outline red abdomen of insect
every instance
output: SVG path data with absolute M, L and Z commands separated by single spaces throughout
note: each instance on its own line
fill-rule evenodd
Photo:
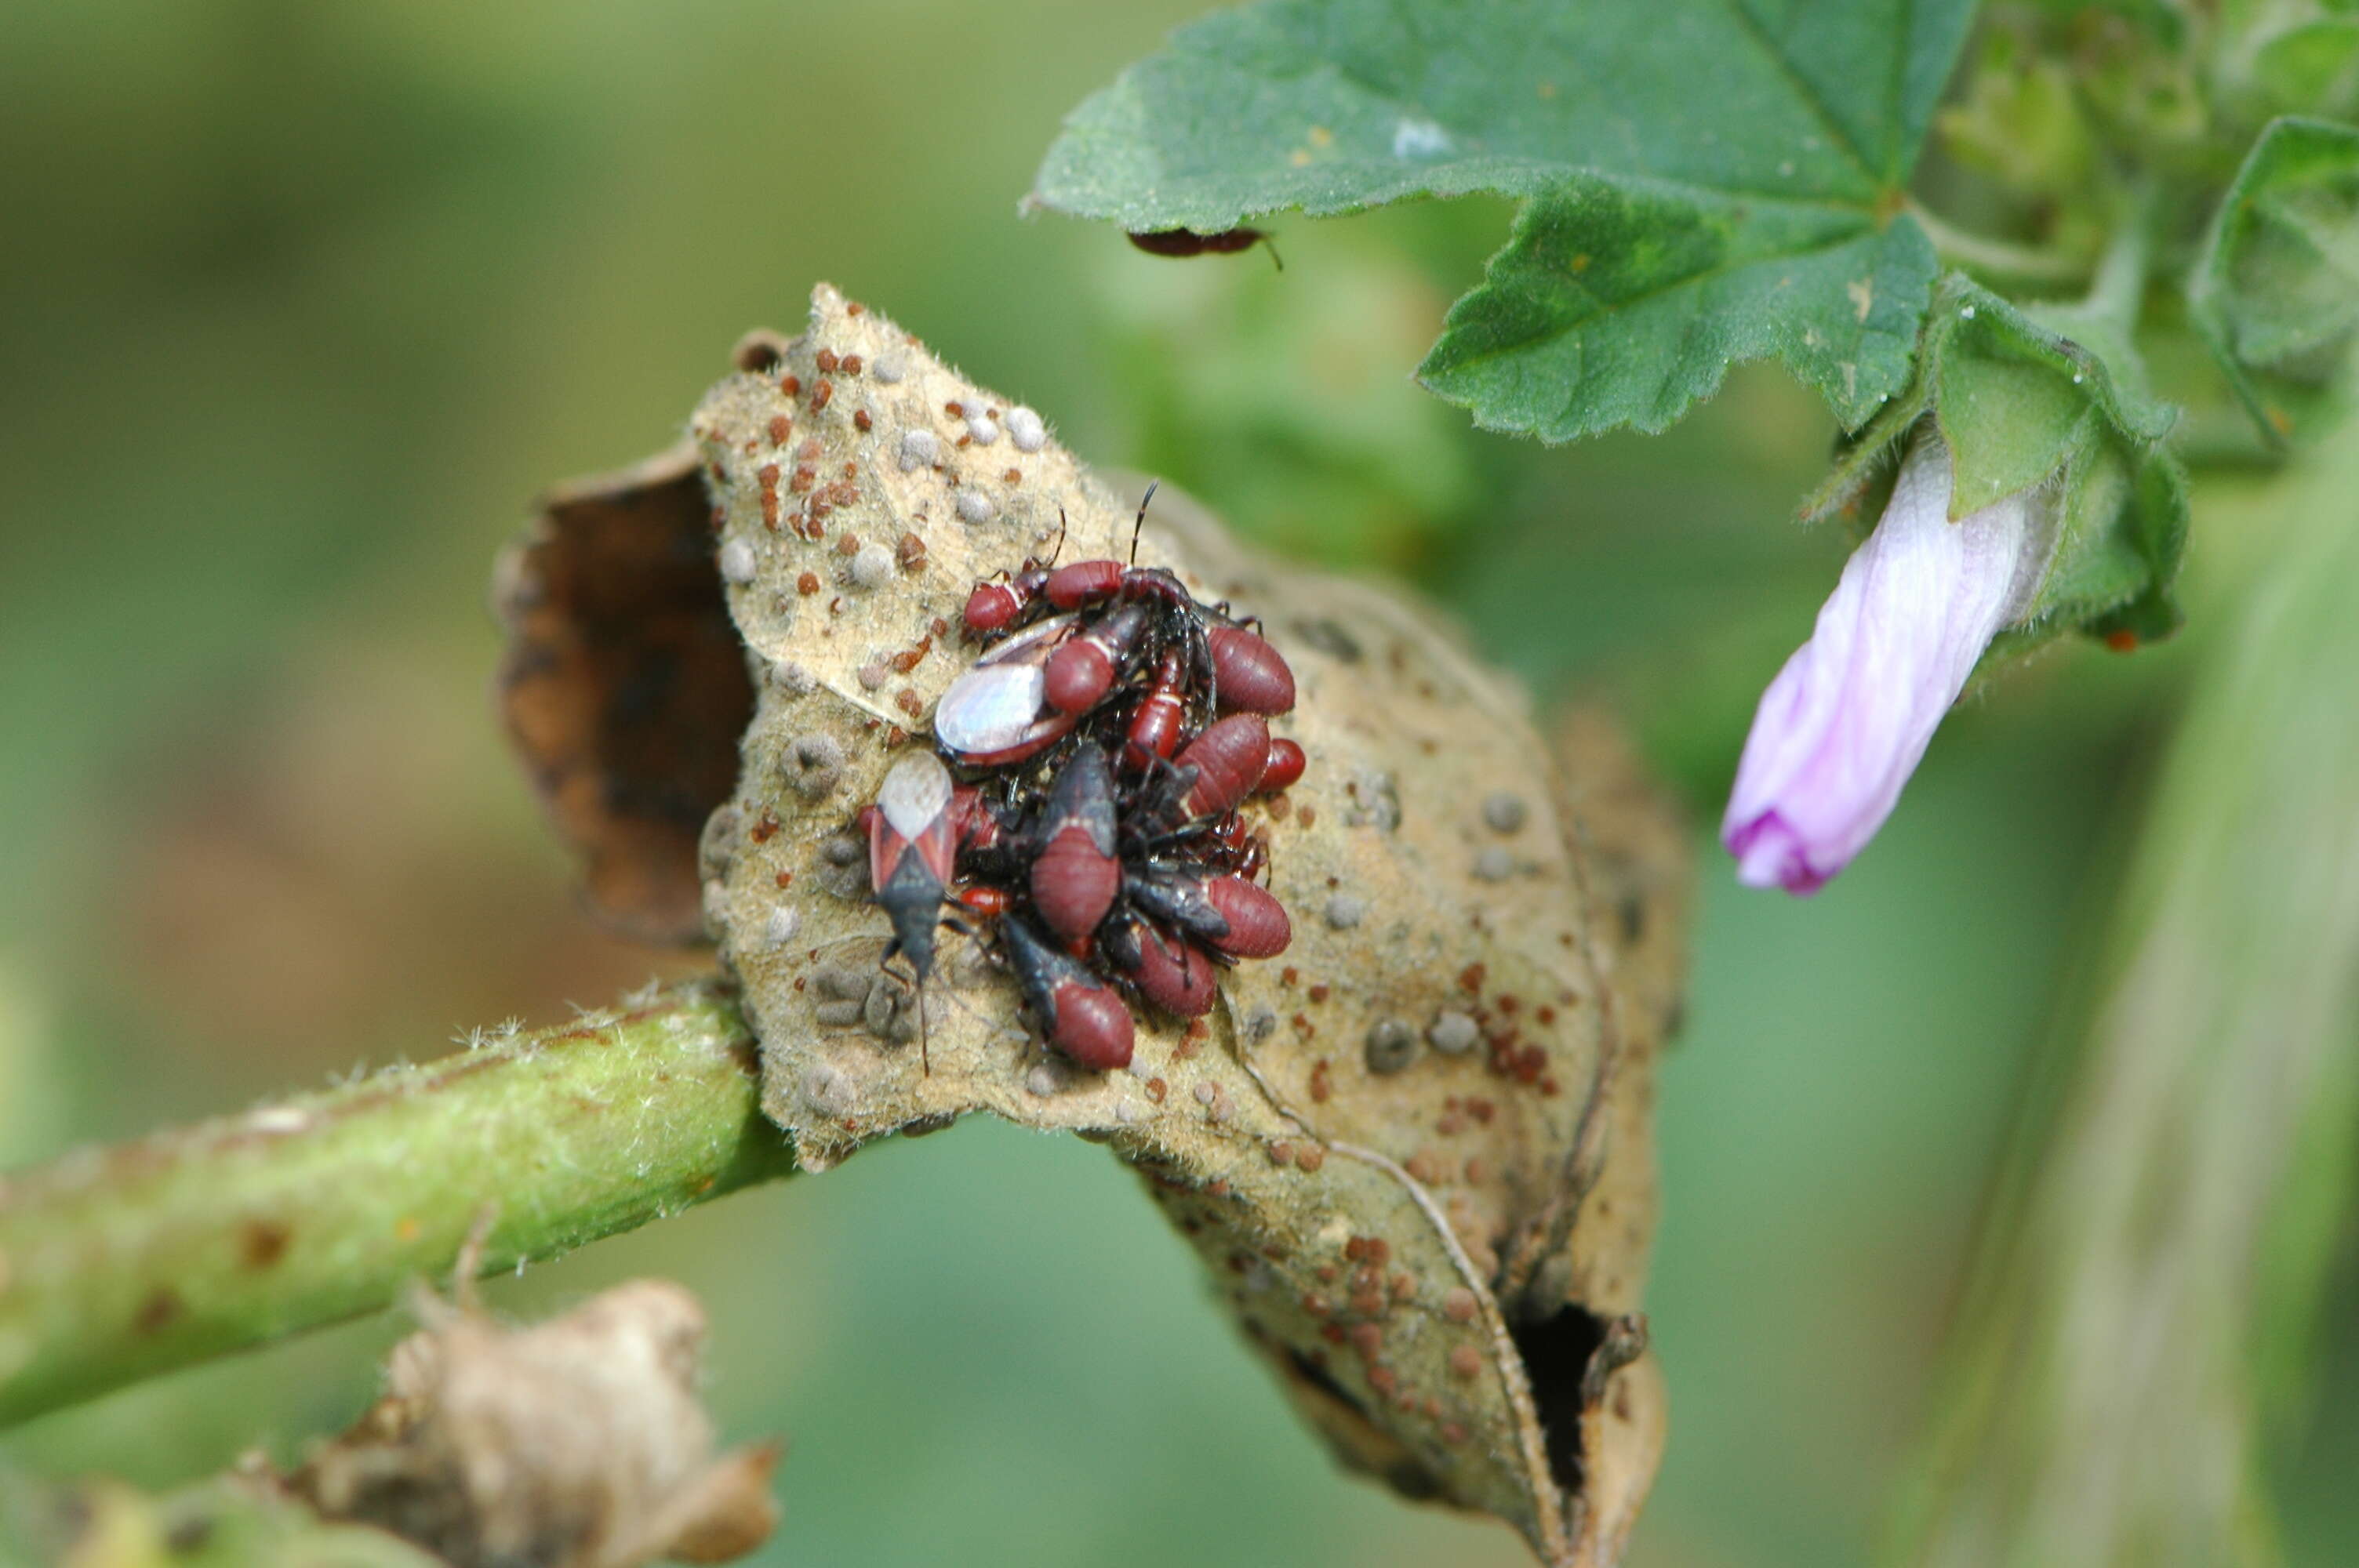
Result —
M 1290 922 L 1281 903 L 1266 891 L 1239 876 L 1224 875 L 1208 880 L 1203 886 L 1206 899 L 1228 923 L 1230 932 L 1214 942 L 1222 951 L 1237 957 L 1267 957 L 1281 952 L 1290 944 Z
M 1125 568 L 1119 562 L 1104 559 L 1072 562 L 1049 572 L 1043 589 L 1050 603 L 1059 610 L 1071 610 L 1091 601 L 1113 597 L 1121 589 Z
M 1029 877 L 1034 903 L 1050 930 L 1069 943 L 1087 937 L 1105 916 L 1120 886 L 1121 868 L 1116 854 L 1116 806 L 1111 773 L 1104 752 L 1093 744 L 1077 748 L 1058 773 L 1039 827 L 1042 847 L 1032 860 Z
M 1296 697 L 1294 678 L 1288 664 L 1265 638 L 1239 627 L 1212 627 L 1207 634 L 1217 688 L 1218 704 L 1223 709 L 1269 715 L 1282 714 L 1292 709 Z
M 1053 1019 L 1049 1033 L 1049 1042 L 1083 1068 L 1099 1071 L 1118 1069 L 1128 1065 L 1134 1054 L 1134 1026 L 1126 1006 L 1113 990 L 1070 980 L 1057 986 L 1053 993 Z
M 971 633 L 984 634 L 1004 630 L 1013 622 L 1023 608 L 1026 600 L 1013 586 L 1003 583 L 980 583 L 970 593 L 962 616 L 964 626 Z
M 1301 747 L 1292 740 L 1278 738 L 1271 741 L 1267 763 L 1255 792 L 1260 794 L 1273 794 L 1285 790 L 1299 780 L 1307 767 L 1307 757 Z
M 1265 721 L 1254 714 L 1237 714 L 1215 721 L 1183 750 L 1176 759 L 1178 766 L 1197 768 L 1197 776 L 1185 803 L 1190 813 L 1198 816 L 1221 816 L 1232 810 L 1256 790 L 1268 764 L 1271 742 Z
M 1087 936 L 1107 914 L 1122 881 L 1120 865 L 1116 858 L 1101 850 L 1083 828 L 1072 826 L 1059 833 L 1034 860 L 1029 871 L 1033 901 L 1044 922 L 1060 936 L 1071 940 Z
M 1124 767 L 1133 773 L 1147 769 L 1156 758 L 1169 759 L 1177 748 L 1186 721 L 1185 669 L 1182 655 L 1177 649 L 1167 651 L 1158 662 L 1153 685 L 1139 703 L 1127 731 L 1123 757 Z
M 975 884 L 960 889 L 955 895 L 958 902 L 970 911 L 979 915 L 995 918 L 1006 914 L 1013 905 L 1013 897 L 1006 889 L 985 884 Z
M 1179 1017 L 1200 1017 L 1210 1011 L 1216 996 L 1216 970 L 1208 955 L 1184 937 L 1166 937 L 1148 929 L 1138 932 L 1130 974 L 1140 993 L 1153 1004 Z
M 1050 654 L 1044 670 L 1044 694 L 1049 704 L 1061 713 L 1076 715 L 1085 712 L 1103 697 L 1111 687 L 1114 674 L 1113 660 L 1095 640 L 1085 636 L 1069 641 Z

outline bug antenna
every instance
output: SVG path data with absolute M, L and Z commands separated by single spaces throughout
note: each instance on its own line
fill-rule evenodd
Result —
M 1261 242 L 1270 255 L 1277 271 L 1283 274 L 1283 263 L 1273 239 L 1266 233 Z
M 1068 520 L 1065 509 L 1060 503 L 1060 529 L 1056 544 L 1049 558 L 1049 563 L 1052 567 L 1061 554 L 1062 546 L 1065 541 L 1068 524 Z
M 1129 555 L 1129 564 L 1135 567 L 1139 536 L 1146 513 L 1155 492 L 1159 486 L 1159 480 L 1150 481 L 1143 496 L 1135 518 L 1134 534 Z

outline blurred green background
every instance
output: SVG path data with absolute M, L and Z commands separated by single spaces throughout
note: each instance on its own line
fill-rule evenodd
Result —
M 1419 583 L 1545 694 L 1580 690 L 1617 703 L 1695 820 L 1703 871 L 1690 1024 L 1662 1085 L 1665 1211 L 1650 1309 L 1675 1401 L 1670 1452 L 1633 1560 L 1655 1567 L 1864 1562 L 1927 1406 L 1977 1211 L 2028 1070 L 2086 961 L 2199 637 L 2131 658 L 2063 647 L 1954 716 L 1884 838 L 1816 901 L 1738 892 L 1709 836 L 1756 693 L 1809 626 L 1843 545 L 1788 523 L 1833 434 L 1819 406 L 1777 373 L 1750 371 L 1673 434 L 1549 451 L 1476 434 L 1406 375 L 1505 229 L 1506 207 L 1481 201 L 1277 229 L 1283 273 L 1262 254 L 1183 264 L 1139 256 L 1110 231 L 1015 214 L 1060 114 L 1196 6 L 726 0 L 596 5 L 87 3 L 0 9 L 0 1166 L 240 1105 L 373 1062 L 439 1054 L 452 1033 L 513 1014 L 541 1022 L 692 962 L 624 946 L 588 926 L 488 716 L 487 563 L 543 486 L 663 446 L 748 325 L 793 326 L 822 277 L 896 317 L 984 383 L 1046 410 L 1082 455 L 1166 474 L 1267 541 Z M 1097 1150 L 973 1123 L 950 1135 L 727 1202 L 494 1287 L 499 1309 L 534 1314 L 643 1271 L 689 1281 L 713 1310 L 713 1402 L 730 1436 L 789 1435 L 776 1563 L 1516 1563 L 1505 1530 L 1407 1506 L 1335 1472 L 1203 1302 L 1192 1258 Z M 0 1438 L 0 1462 L 169 1484 L 262 1444 L 283 1455 L 354 1414 L 400 1322 L 389 1315 L 53 1416 Z M 2359 1536 L 2359 1336 L 2330 1338 L 2312 1424 L 2287 1436 L 2277 1485 L 2295 1561 L 2340 1562 Z M 2201 498 L 2191 601 L 2223 602 L 2268 524 L 2223 481 Z

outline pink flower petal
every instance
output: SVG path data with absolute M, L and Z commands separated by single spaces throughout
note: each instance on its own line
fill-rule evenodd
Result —
M 1929 426 L 1908 451 L 1880 524 L 1854 554 L 1818 617 L 1812 638 L 1791 656 L 1761 697 L 1723 821 L 1723 841 L 1738 860 L 1741 882 L 1809 894 L 1841 871 L 1876 833 L 1991 638 L 2022 611 L 2046 568 L 2053 539 L 2046 506 L 2036 492 L 2024 492 L 1953 524 L 1947 519 L 1953 474 L 1946 446 Z

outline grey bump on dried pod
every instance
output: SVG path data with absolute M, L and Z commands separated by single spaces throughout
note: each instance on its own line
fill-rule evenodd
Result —
M 733 788 L 704 773 L 666 804 L 670 817 L 728 811 L 735 826 L 704 897 L 692 827 L 608 881 L 709 922 L 764 1054 L 764 1108 L 816 1172 L 897 1130 L 925 1131 L 978 1109 L 1106 1144 L 1201 1253 L 1238 1327 L 1341 1457 L 1403 1493 L 1496 1514 L 1552 1565 L 1616 1563 L 1656 1471 L 1667 1422 L 1663 1384 L 1640 1310 L 1656 1204 L 1651 1119 L 1655 1057 L 1678 1001 L 1687 881 L 1685 838 L 1608 722 L 1584 712 L 1537 727 L 1526 697 L 1426 610 L 1385 589 L 1269 560 L 1242 548 L 1184 494 L 1157 492 L 1136 557 L 1260 622 L 1296 676 L 1297 706 L 1270 724 L 1315 761 L 1286 792 L 1244 808 L 1272 850 L 1268 889 L 1295 917 L 1285 953 L 1223 969 L 1212 1011 L 1191 1024 L 1137 1008 L 1136 1058 L 1125 1071 L 1084 1072 L 1039 1045 L 989 934 L 943 931 L 925 1003 L 927 1070 L 909 1007 L 870 987 L 889 937 L 853 820 L 907 748 L 930 745 L 932 708 L 975 655 L 954 633 L 973 583 L 1017 568 L 1063 525 L 1062 560 L 1127 557 L 1143 479 L 1093 473 L 1058 443 L 1039 413 L 971 384 L 889 319 L 821 285 L 805 330 L 714 385 L 689 421 L 693 451 L 663 472 L 695 477 L 702 565 L 745 661 Z M 921 542 L 908 567 L 839 587 L 844 536 Z M 503 599 L 530 599 L 532 572 L 510 570 Z M 595 745 L 580 745 L 573 772 L 601 777 Z M 797 911 L 780 939 L 782 888 Z

